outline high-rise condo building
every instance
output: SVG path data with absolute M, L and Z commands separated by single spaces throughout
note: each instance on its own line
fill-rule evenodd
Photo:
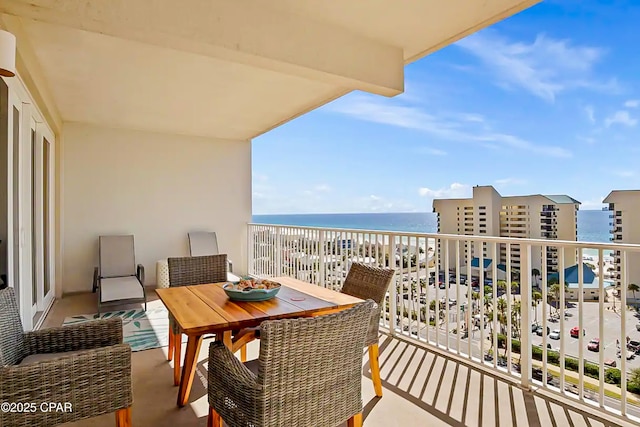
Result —
M 474 186 L 473 197 L 464 199 L 437 199 L 433 201 L 433 210 L 438 216 L 438 233 L 447 234 L 509 237 L 577 241 L 577 214 L 580 202 L 566 195 L 551 195 L 501 196 L 493 186 Z M 544 254 L 541 247 L 535 247 L 532 251 L 532 260 L 531 267 L 541 271 L 545 261 L 548 273 L 558 271 L 558 248 L 548 246 Z M 484 243 L 481 248 L 468 244 L 464 245 L 464 263 L 474 257 L 478 257 L 481 249 L 485 259 L 498 259 L 500 263 L 506 263 L 506 245 L 502 244 L 498 245 L 499 256 L 494 256 L 492 244 Z M 511 245 L 511 265 L 515 270 L 520 268 L 520 245 Z M 575 251 L 567 251 L 565 253 L 565 266 L 572 266 L 576 261 Z M 455 251 L 449 250 L 449 266 L 455 266 Z M 440 251 L 440 260 L 445 259 Z
M 602 202 L 607 203 L 610 211 L 612 241 L 616 243 L 621 243 L 636 244 L 640 243 L 640 220 L 637 220 L 640 209 L 640 190 L 613 190 Z M 627 258 L 627 276 L 625 281 L 627 285 L 631 283 L 640 284 L 640 254 L 628 253 Z M 623 278 L 622 265 L 621 259 L 623 255 L 619 249 L 613 252 L 616 286 L 622 285 Z

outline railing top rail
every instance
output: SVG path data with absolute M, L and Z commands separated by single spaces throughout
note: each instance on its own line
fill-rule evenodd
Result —
M 392 235 L 408 237 L 414 237 L 455 240 L 477 242 L 489 242 L 519 244 L 531 244 L 537 246 L 543 245 L 573 248 L 582 248 L 612 250 L 630 250 L 634 252 L 640 252 L 640 244 L 608 243 L 599 242 L 538 239 L 527 238 L 466 235 L 431 233 L 382 230 L 319 227 L 277 224 L 248 223 L 248 226 L 275 227 L 292 229 L 307 230 L 329 231 L 333 232 L 375 234 L 388 236 Z

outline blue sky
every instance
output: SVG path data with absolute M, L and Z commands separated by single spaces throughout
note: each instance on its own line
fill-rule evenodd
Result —
M 469 197 L 473 185 L 494 185 L 502 195 L 535 194 L 567 194 L 583 202 L 581 209 L 600 209 L 602 199 L 613 189 L 640 189 L 640 63 L 640 1 L 557 1 L 544 2 L 410 65 L 405 68 L 405 94 L 390 98 L 354 92 L 269 132 L 253 141 L 253 214 L 280 213 L 393 212 L 431 212 L 433 198 Z

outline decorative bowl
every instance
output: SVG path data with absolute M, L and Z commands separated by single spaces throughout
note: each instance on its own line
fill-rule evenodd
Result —
M 244 287 L 244 290 L 241 285 L 244 281 L 244 280 L 239 283 L 228 283 L 223 285 L 223 289 L 229 298 L 229 299 L 237 301 L 262 301 L 270 299 L 276 296 L 281 287 L 281 284 L 271 281 L 268 282 L 271 289 Z M 256 284 L 261 284 L 261 280 L 256 280 Z

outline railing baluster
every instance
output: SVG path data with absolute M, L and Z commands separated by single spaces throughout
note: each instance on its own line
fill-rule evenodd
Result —
M 460 240 L 455 240 L 456 262 L 455 268 L 456 274 L 456 337 L 456 350 L 457 354 L 460 354 L 460 336 L 462 335 L 461 324 L 461 317 L 460 306 L 461 302 L 460 291 L 461 282 L 460 273 Z
M 531 273 L 531 244 L 528 243 L 524 244 L 520 244 L 520 278 L 521 300 L 521 353 L 520 357 L 521 375 L 521 388 L 530 389 L 532 371 L 531 373 L 531 323 L 530 319 L 531 307 L 532 278 Z
M 560 349 L 560 389 L 562 393 L 564 393 L 565 375 L 565 342 L 566 338 L 565 331 L 565 314 L 564 316 L 565 304 L 565 248 L 559 248 L 559 283 L 561 288 L 560 297 Z
M 604 406 L 604 391 L 605 385 L 604 377 L 605 379 L 604 353 L 606 344 L 604 326 L 604 301 L 605 297 L 604 286 L 604 271 L 603 251 L 600 247 L 598 250 L 598 276 L 599 285 L 598 306 L 599 332 L 600 346 L 598 358 L 599 372 L 599 389 L 598 398 L 599 406 L 603 408 Z
M 497 293 L 497 264 L 498 264 L 496 243 L 493 241 L 492 248 L 492 307 L 493 325 L 492 327 L 493 331 L 492 342 L 494 351 L 493 358 L 493 365 L 497 370 L 497 365 L 499 354 L 498 337 L 499 333 L 498 326 L 498 319 L 499 315 Z
M 480 293 L 480 317 L 479 321 L 480 327 L 480 359 L 482 363 L 484 363 L 485 351 L 484 352 L 485 342 L 485 296 L 485 286 L 484 263 L 484 251 L 483 242 L 479 241 L 477 246 L 479 246 L 479 258 L 478 256 L 479 264 L 478 263 L 479 271 L 479 278 L 478 282 Z
M 439 348 L 439 318 L 440 320 L 439 311 L 439 303 L 440 295 L 439 297 L 440 265 L 441 265 L 440 254 L 442 250 L 442 240 L 436 237 L 435 266 L 435 275 L 434 284 L 435 290 L 434 313 L 434 317 L 435 321 L 434 323 L 435 343 Z
M 467 268 L 467 283 L 468 311 L 466 315 L 467 337 L 467 342 L 468 346 L 467 351 L 467 356 L 471 361 L 473 357 L 472 350 L 472 338 L 475 334 L 474 310 L 473 303 L 472 275 L 471 264 L 471 240 L 465 240 L 468 250 L 465 261 Z
M 547 331 L 549 327 L 547 322 L 548 292 L 547 288 L 548 268 L 546 260 L 548 245 L 542 245 L 541 249 L 542 291 L 542 331 L 543 335 L 542 346 L 542 382 L 545 387 L 547 386 L 547 378 L 548 350 L 547 346 L 548 340 L 548 336 Z
M 390 331 L 392 336 L 396 334 L 398 326 L 397 323 L 397 319 L 401 316 L 398 316 L 397 296 L 397 287 L 398 277 L 397 270 L 395 274 L 390 286 L 390 304 L 391 306 L 389 319 L 390 321 Z M 395 235 L 391 234 L 386 235 L 388 238 L 387 253 L 389 257 L 389 266 L 393 268 L 392 264 L 391 247 L 395 240 Z M 383 259 L 384 261 L 385 254 L 383 254 Z M 401 283 L 401 278 L 399 280 Z
M 578 315 L 579 319 L 578 322 L 579 332 L 578 330 L 579 338 L 579 396 L 580 400 L 584 400 L 584 331 L 584 321 L 583 310 L 584 294 L 583 296 L 584 288 L 583 283 L 584 279 L 583 268 L 583 258 L 582 248 L 578 248 L 578 280 L 579 284 L 578 293 Z
M 450 349 L 449 340 L 449 333 L 450 329 L 449 325 L 450 315 L 449 305 L 450 297 L 450 282 L 449 278 L 450 274 L 450 268 L 449 261 L 450 242 L 447 238 L 446 242 L 445 253 L 445 270 L 444 274 L 443 281 L 445 285 L 445 316 L 445 331 L 446 341 L 445 345 L 448 351 Z
M 627 277 L 628 271 L 628 252 L 625 248 L 622 252 L 621 282 L 620 291 L 620 302 L 621 324 L 621 338 L 620 340 L 621 346 L 621 406 L 620 411 L 623 416 L 627 415 L 627 350 L 628 352 L 626 336 L 627 338 L 626 325 L 626 313 L 627 291 L 628 281 Z
M 512 338 L 513 340 L 512 324 L 511 279 L 511 257 L 510 252 L 511 248 L 510 243 L 505 244 L 506 250 L 506 261 L 505 266 L 506 270 L 505 279 L 506 285 L 507 307 L 507 340 L 506 344 L 507 348 L 507 370 L 510 375 L 512 372 Z

